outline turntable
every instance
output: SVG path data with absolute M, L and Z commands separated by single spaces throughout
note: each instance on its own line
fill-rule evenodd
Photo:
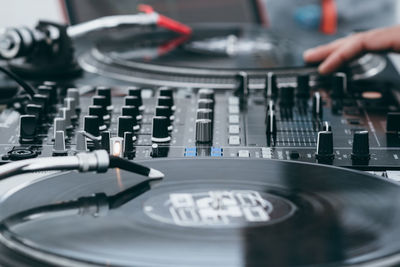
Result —
M 4 96 L 0 110 L 0 264 L 4 266 L 395 266 L 400 264 L 400 204 L 400 95 L 396 84 L 382 79 L 397 72 L 385 55 L 367 54 L 332 75 L 320 77 L 315 66 L 304 65 L 301 54 L 310 44 L 255 25 L 231 24 L 195 24 L 190 28 L 167 19 L 160 23 L 161 15 L 147 8 L 138 15 L 109 17 L 71 26 L 42 21 L 34 28 L 15 28 L 4 31 L 0 37 L 1 71 L 5 73 L 0 80 Z
M 10 189 L 2 198 L 1 205 L 0 259 L 3 264 L 23 266 L 39 265 L 74 266 L 330 266 L 385 266 L 397 264 L 400 260 L 398 243 L 400 235 L 398 228 L 399 212 L 399 186 L 376 177 L 358 172 L 331 167 L 269 160 L 170 160 L 166 159 L 142 163 L 162 171 L 165 175 L 165 179 L 149 190 L 136 189 L 147 180 L 137 175 L 116 169 L 102 174 L 80 174 L 75 172 L 51 174 Z

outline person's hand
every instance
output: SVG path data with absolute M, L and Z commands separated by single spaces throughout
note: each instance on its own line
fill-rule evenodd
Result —
M 322 74 L 328 74 L 338 69 L 343 64 L 364 52 L 375 51 L 400 51 L 400 25 L 398 26 L 383 28 L 359 33 L 343 38 L 339 39 L 328 44 L 322 45 L 305 51 L 303 55 L 305 61 L 311 63 L 323 62 L 319 66 L 318 71 Z

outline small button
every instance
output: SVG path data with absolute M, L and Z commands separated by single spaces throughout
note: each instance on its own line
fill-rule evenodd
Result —
M 188 147 L 190 148 L 186 148 L 185 151 L 184 156 L 187 157 L 193 157 L 197 156 L 197 148 L 195 147 Z
M 229 134 L 239 134 L 240 130 L 240 127 L 237 125 L 230 125 L 229 128 Z
M 229 113 L 232 114 L 238 114 L 239 112 L 239 107 L 236 105 L 230 105 L 228 109 L 229 109 Z
M 247 150 L 239 150 L 238 153 L 238 157 L 245 158 L 251 157 L 250 156 L 250 152 Z
M 222 157 L 223 153 L 222 152 L 222 148 L 220 148 L 212 147 L 211 150 L 211 154 L 210 152 L 211 157 Z
M 239 116 L 237 115 L 230 115 L 229 118 L 229 123 L 239 123 Z
M 239 98 L 237 97 L 229 97 L 228 101 L 229 105 L 238 105 L 239 103 Z
M 240 137 L 238 136 L 229 136 L 229 145 L 240 145 Z

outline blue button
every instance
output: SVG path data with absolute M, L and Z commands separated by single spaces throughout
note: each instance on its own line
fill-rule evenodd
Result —
M 222 149 L 220 148 L 212 147 L 211 150 L 211 157 L 222 157 L 223 153 L 222 155 Z
M 197 155 L 197 148 L 195 147 L 188 147 L 190 148 L 186 148 L 185 151 L 184 156 L 187 157 L 196 157 Z

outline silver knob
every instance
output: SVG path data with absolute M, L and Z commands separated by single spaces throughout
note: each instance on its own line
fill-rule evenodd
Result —
M 212 121 L 208 119 L 200 119 L 196 120 L 196 141 L 202 143 L 207 143 L 212 142 Z
M 79 90 L 75 88 L 70 88 L 68 89 L 67 90 L 67 98 L 73 98 L 75 101 L 75 105 L 76 103 L 75 107 L 76 109 L 80 109 L 80 99 Z

